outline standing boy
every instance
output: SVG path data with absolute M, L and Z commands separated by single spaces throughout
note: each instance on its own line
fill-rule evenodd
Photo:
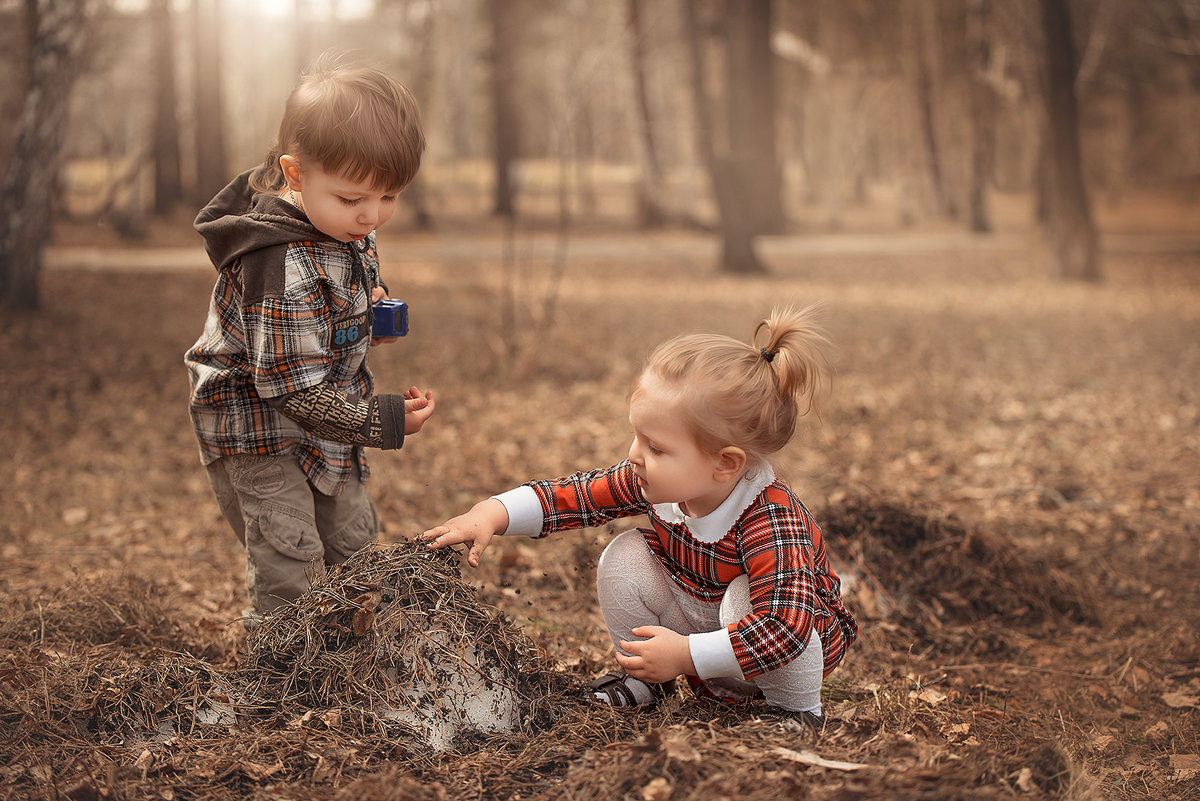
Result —
M 418 432 L 435 409 L 433 394 L 412 387 L 403 394 L 376 394 L 366 355 L 372 342 L 372 304 L 388 296 L 379 274 L 374 231 L 393 214 L 399 194 L 416 175 L 425 143 L 417 103 L 403 84 L 372 68 L 319 65 L 289 95 L 275 147 L 259 167 L 238 176 L 201 211 L 194 224 L 218 273 L 203 334 L 185 355 L 192 390 L 189 407 L 205 465 L 223 514 L 246 548 L 247 587 L 255 618 L 297 598 L 324 566 L 337 564 L 378 537 L 378 519 L 364 486 L 370 473 L 362 448 L 400 449 L 405 435 Z

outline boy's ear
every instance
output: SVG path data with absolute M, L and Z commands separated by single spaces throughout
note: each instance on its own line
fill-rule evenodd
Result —
M 748 461 L 745 451 L 735 446 L 727 446 L 719 451 L 716 456 L 714 473 L 717 480 L 722 482 L 739 478 L 746 468 Z
M 282 154 L 279 158 L 279 164 L 285 179 L 286 184 L 288 188 L 293 190 L 300 189 L 300 164 L 297 158 L 288 154 Z

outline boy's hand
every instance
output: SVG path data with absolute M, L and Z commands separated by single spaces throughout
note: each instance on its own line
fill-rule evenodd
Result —
M 418 387 L 412 386 L 404 393 L 405 401 L 404 405 L 405 411 L 405 435 L 418 433 L 424 424 L 432 415 L 435 409 L 435 401 L 431 390 L 422 394 Z
M 470 543 L 467 561 L 473 567 L 478 567 L 480 557 L 489 544 L 493 536 L 506 530 L 509 522 L 507 510 L 499 500 L 490 498 L 476 504 L 469 512 L 453 518 L 438 526 L 424 532 L 420 537 L 432 549 L 463 543 Z
M 641 641 L 620 641 L 619 646 L 622 651 L 616 654 L 617 661 L 628 674 L 647 682 L 658 683 L 669 681 L 680 675 L 694 675 L 696 671 L 690 652 L 688 637 L 661 626 L 642 626 L 632 630 L 633 636 L 649 638 Z

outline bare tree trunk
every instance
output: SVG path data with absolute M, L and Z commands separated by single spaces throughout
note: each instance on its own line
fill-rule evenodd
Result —
M 149 8 L 154 41 L 153 64 L 152 68 L 156 85 L 153 162 L 154 170 L 154 212 L 162 216 L 172 211 L 182 199 L 180 132 L 177 110 L 178 104 L 176 83 L 174 26 L 170 0 L 155 0 Z
M 95 0 L 30 0 L 26 4 L 30 37 L 30 68 L 27 89 L 20 116 L 16 143 L 6 171 L 0 203 L 0 299 L 7 308 L 33 310 L 39 307 L 39 281 L 45 245 L 52 233 L 54 215 L 53 200 L 66 124 L 67 108 L 71 89 L 77 75 L 87 22 L 95 12 Z
M 219 18 L 220 0 L 192 0 L 195 65 L 195 84 L 196 187 L 194 200 L 198 204 L 204 204 L 226 184 L 229 179 L 224 131 L 223 94 L 221 88 L 222 68 L 224 64 L 219 51 Z
M 487 3 L 492 29 L 491 68 L 492 72 L 492 95 L 494 130 L 494 173 L 495 177 L 493 214 L 512 218 L 516 214 L 513 180 L 513 170 L 519 151 L 519 132 L 513 90 L 515 79 L 515 48 L 514 41 L 516 29 L 513 19 L 513 0 L 491 0 Z
M 730 159 L 717 157 L 709 111 L 711 104 L 705 82 L 702 30 L 696 16 L 695 0 L 686 0 L 683 4 L 685 33 L 692 70 L 693 110 L 696 122 L 697 146 L 709 173 L 714 197 L 717 205 L 722 242 L 721 270 L 733 273 L 760 274 L 766 271 L 754 248 L 755 229 L 748 209 L 749 205 L 743 191 L 742 175 Z
M 783 209 L 781 170 L 777 154 L 775 114 L 775 63 L 770 41 L 772 25 L 772 0 L 726 0 L 725 15 L 726 47 L 726 109 L 728 122 L 730 159 L 734 162 L 735 179 L 744 182 L 743 193 L 750 224 L 756 233 L 777 233 L 785 229 L 786 217 Z
M 416 66 L 409 87 L 418 99 L 429 98 L 432 94 L 434 84 L 436 28 L 437 14 L 426 14 L 422 22 L 419 37 L 421 43 L 416 58 Z M 427 197 L 425 174 L 419 171 L 402 196 L 413 209 L 415 226 L 422 230 L 431 230 L 434 224 Z
M 987 201 L 987 191 L 991 183 L 994 117 L 991 112 L 991 102 L 994 95 L 983 79 L 989 63 L 989 44 L 987 28 L 987 0 L 968 0 L 966 11 L 968 83 L 971 135 L 971 156 L 968 192 L 969 229 L 980 234 L 992 231 Z
M 935 208 L 938 214 L 952 220 L 959 215 L 951 193 L 947 188 L 939 140 L 934 97 L 936 93 L 935 83 L 940 62 L 937 54 L 938 40 L 937 6 L 922 0 L 916 0 L 914 25 L 916 45 L 915 61 L 917 94 L 922 137 L 925 148 Z
M 1044 33 L 1043 99 L 1045 107 L 1044 145 L 1048 172 L 1047 222 L 1051 241 L 1061 276 L 1070 280 L 1101 281 L 1097 236 L 1082 168 L 1075 83 L 1078 67 L 1072 35 L 1070 14 L 1065 0 L 1040 0 Z
M 645 33 L 640 12 L 641 0 L 627 0 L 627 21 L 631 39 L 631 60 L 642 144 L 644 169 L 637 188 L 638 212 L 639 223 L 644 228 L 658 227 L 664 224 L 668 216 L 662 203 L 663 191 L 662 171 L 658 156 L 655 129 L 651 115 L 646 75 L 646 56 Z

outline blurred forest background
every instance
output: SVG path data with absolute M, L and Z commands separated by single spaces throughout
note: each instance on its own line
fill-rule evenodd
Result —
M 0 801 L 112 799 L 359 801 L 486 799 L 689 801 L 694 798 L 927 801 L 1193 801 L 1200 796 L 1200 154 L 1200 0 L 0 0 L 0 731 Z M 369 356 L 381 392 L 418 384 L 438 393 L 438 415 L 399 452 L 369 454 L 383 543 L 399 545 L 485 496 L 528 480 L 613 463 L 628 451 L 626 388 L 651 345 L 687 330 L 747 335 L 773 304 L 823 302 L 834 347 L 834 389 L 777 461 L 821 524 L 863 635 L 824 686 L 827 728 L 813 733 L 770 718 L 763 704 L 711 704 L 682 691 L 653 713 L 625 715 L 586 704 L 576 690 L 614 662 L 592 588 L 595 562 L 617 525 L 531 543 L 499 542 L 463 581 L 528 635 L 550 693 L 530 693 L 520 732 L 470 736 L 437 753 L 378 710 L 355 682 L 329 681 L 334 701 L 273 691 L 265 704 L 240 704 L 235 725 L 210 713 L 248 682 L 274 678 L 237 621 L 246 604 L 244 553 L 221 516 L 197 456 L 181 356 L 201 330 L 215 276 L 190 222 L 229 177 L 262 161 L 297 74 L 328 50 L 386 69 L 411 86 L 422 105 L 429 147 L 420 175 L 379 240 L 384 277 L 413 312 L 409 336 Z M 323 682 L 301 662 L 291 676 Z
M 1104 277 L 1096 231 L 1113 212 L 1133 208 L 1149 194 L 1200 209 L 1200 0 L 727 0 L 613 0 L 609 2 L 510 0 L 0 0 L 0 173 L 5 176 L 0 233 L 0 288 L 11 306 L 37 305 L 36 276 L 51 222 L 81 223 L 131 242 L 144 241 L 164 218 L 174 231 L 233 174 L 260 161 L 272 140 L 284 99 L 301 71 L 326 50 L 385 68 L 411 86 L 422 104 L 430 146 L 419 180 L 406 194 L 412 226 L 497 217 L 551 225 L 690 226 L 721 233 L 723 268 L 750 273 L 764 269 L 753 244 L 759 236 L 808 230 L 885 229 L 936 223 L 984 233 L 1011 224 L 1045 224 L 1058 273 L 1091 281 Z M 1137 227 L 1180 227 L 1149 204 Z

